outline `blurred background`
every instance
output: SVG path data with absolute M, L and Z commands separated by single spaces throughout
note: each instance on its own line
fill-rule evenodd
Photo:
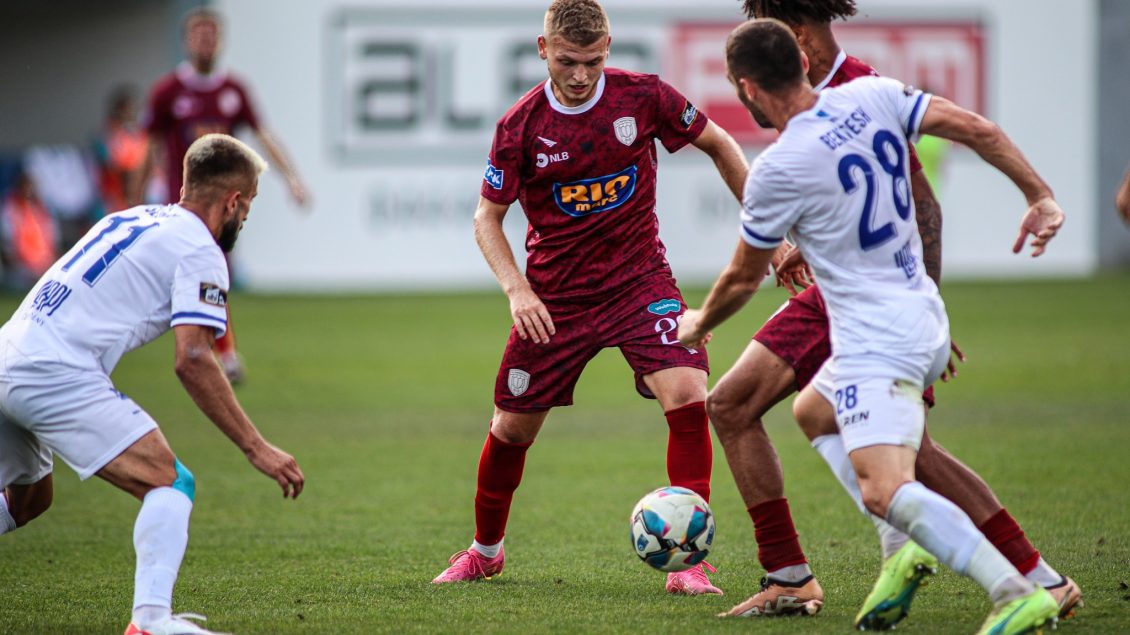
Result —
M 5 0 L 0 9 L 0 193 L 19 202 L 38 198 L 33 210 L 13 204 L 5 215 L 5 279 L 11 288 L 31 284 L 36 256 L 53 243 L 64 249 L 93 218 L 120 207 L 113 171 L 128 171 L 134 157 L 113 140 L 113 125 L 133 126 L 152 83 L 184 58 L 180 19 L 191 8 L 210 5 L 226 17 L 220 63 L 248 84 L 259 114 L 288 152 L 311 195 L 310 213 L 299 212 L 278 173 L 266 176 L 235 261 L 236 280 L 250 290 L 311 292 L 490 289 L 494 282 L 471 237 L 470 224 L 495 121 L 516 98 L 546 77 L 535 47 L 544 1 L 307 0 L 303 2 L 151 0 Z M 928 141 L 923 145 L 945 214 L 944 247 L 946 278 L 1081 277 L 1130 265 L 1130 233 L 1114 213 L 1114 192 L 1130 160 L 1130 36 L 1130 3 L 1123 0 L 965 0 L 859 0 L 860 16 L 835 28 L 844 49 L 888 74 L 980 111 L 1003 126 L 1052 185 L 1069 219 L 1047 256 L 1036 261 L 1008 252 L 1024 202 L 1010 183 L 968 151 Z M 773 138 L 754 129 L 725 79 L 723 41 L 740 16 L 737 0 L 606 0 L 613 33 L 611 65 L 660 74 L 743 142 L 751 158 Z M 719 272 L 736 240 L 737 210 L 705 156 L 692 150 L 660 159 L 659 217 L 674 269 L 684 283 L 708 283 Z M 525 218 L 514 208 L 507 228 L 517 252 L 521 252 Z

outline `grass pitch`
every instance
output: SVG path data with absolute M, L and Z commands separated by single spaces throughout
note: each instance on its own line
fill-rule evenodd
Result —
M 554 412 L 530 454 L 508 528 L 506 572 L 491 582 L 435 587 L 428 583 L 472 537 L 475 469 L 490 413 L 492 389 L 509 319 L 503 296 L 492 293 L 460 296 L 265 297 L 242 294 L 234 298 L 235 323 L 250 375 L 238 395 L 267 438 L 296 455 L 308 477 L 306 492 L 296 501 L 286 501 L 194 407 L 175 379 L 170 338 L 128 355 L 115 374 L 116 383 L 154 415 L 180 458 L 196 473 L 198 486 L 189 547 L 175 595 L 175 610 L 205 613 L 211 628 L 239 633 L 507 632 L 844 633 L 880 567 L 876 537 L 792 423 L 786 404 L 771 414 L 767 423 L 784 465 L 790 502 L 806 553 L 826 592 L 826 609 L 815 618 L 738 621 L 713 618 L 754 591 L 761 574 L 750 524 L 719 447 L 715 451 L 714 507 L 718 529 L 712 561 L 725 597 L 671 597 L 663 593 L 663 576 L 637 561 L 629 545 L 627 514 L 640 495 L 666 482 L 663 458 L 667 430 L 658 406 L 634 395 L 631 373 L 617 352 L 608 350 L 592 363 L 578 387 L 575 406 Z M 954 336 L 969 357 L 956 382 L 942 386 L 930 424 L 933 436 L 982 474 L 1052 564 L 1075 578 L 1084 590 L 1087 607 L 1061 626 L 1061 634 L 1130 632 L 1130 426 L 1130 276 L 1084 281 L 946 285 Z M 129 619 L 133 575 L 132 528 L 138 502 L 95 479 L 84 484 L 60 461 L 55 507 L 26 528 L 0 538 L 0 633 L 121 633 Z M 988 601 L 973 583 L 945 570 L 922 590 L 899 633 L 973 633 L 989 609 Z M 769 289 L 718 334 L 710 348 L 717 378 L 784 296 Z M 702 290 L 687 294 L 693 306 L 701 302 Z M 1 310 L 8 315 L 17 300 L 8 298 Z

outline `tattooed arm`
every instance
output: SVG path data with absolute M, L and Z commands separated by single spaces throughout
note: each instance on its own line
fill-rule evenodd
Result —
M 923 169 L 911 174 L 912 195 L 914 199 L 918 229 L 923 245 L 923 263 L 927 274 L 940 288 L 941 268 L 941 258 L 942 218 L 940 204 L 936 198 Z

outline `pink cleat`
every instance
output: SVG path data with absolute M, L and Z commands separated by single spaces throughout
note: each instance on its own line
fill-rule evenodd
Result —
M 702 562 L 701 564 L 680 572 L 673 572 L 668 574 L 666 584 L 666 591 L 670 593 L 691 595 L 706 594 L 723 594 L 722 590 L 712 584 L 708 578 L 704 569 L 708 569 L 712 574 L 717 570 L 706 562 Z
M 458 552 L 449 559 L 450 566 L 438 576 L 432 580 L 432 584 L 440 584 L 483 579 L 489 580 L 494 576 L 500 574 L 503 568 L 505 556 L 501 548 L 496 558 L 489 559 L 470 549 Z

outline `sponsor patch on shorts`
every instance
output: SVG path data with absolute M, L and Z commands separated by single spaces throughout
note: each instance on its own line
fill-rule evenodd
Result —
M 201 302 L 219 307 L 226 307 L 227 299 L 227 291 L 217 285 L 210 283 L 202 282 L 200 285 L 200 293 L 199 297 Z
M 667 298 L 654 302 L 648 305 L 648 312 L 658 315 L 666 315 L 670 313 L 675 313 L 680 311 L 682 306 L 679 300 Z

